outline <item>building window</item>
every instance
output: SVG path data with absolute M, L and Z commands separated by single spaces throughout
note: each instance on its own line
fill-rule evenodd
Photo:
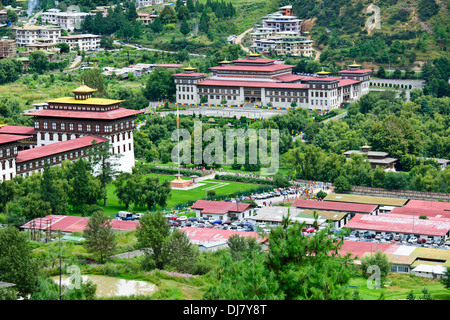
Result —
M 74 126 L 73 123 L 70 123 L 69 126 L 69 130 L 72 131 L 74 130 Z
M 44 129 L 48 129 L 48 123 L 46 122 L 44 122 L 44 127 L 43 125 Z

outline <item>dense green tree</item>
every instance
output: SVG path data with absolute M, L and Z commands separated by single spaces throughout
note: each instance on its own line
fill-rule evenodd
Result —
M 188 24 L 186 20 L 183 20 L 181 23 L 180 28 L 180 32 L 185 36 L 189 34 L 190 33 L 190 29 Z
M 164 252 L 165 243 L 167 242 L 170 232 L 170 228 L 167 222 L 167 220 L 161 212 L 149 212 L 140 219 L 140 223 L 137 227 L 136 236 L 138 240 L 138 247 L 145 250 L 146 254 L 153 258 L 153 259 L 156 264 L 157 268 L 162 269 L 164 266 L 165 259 Z
M 198 255 L 198 247 L 191 243 L 188 235 L 183 231 L 177 230 L 179 229 L 174 229 L 171 233 L 166 242 L 163 249 L 164 255 L 165 260 L 166 260 L 165 264 L 168 268 L 172 268 L 179 272 L 191 273 L 194 269 L 195 265 Z
M 49 60 L 47 56 L 44 52 L 40 51 L 35 51 L 29 54 L 29 68 L 34 71 L 40 74 L 45 73 L 43 72 L 49 70 L 49 66 L 50 64 Z
M 91 69 L 84 71 L 81 75 L 81 79 L 84 83 L 87 86 L 97 90 L 94 94 L 99 97 L 103 97 L 106 93 L 105 82 L 104 76 L 102 74 L 100 69 L 98 68 L 93 68 L 95 69 Z
M 348 282 L 355 272 L 352 260 L 348 255 L 342 256 L 338 254 L 339 249 L 343 244 L 342 240 L 330 238 L 330 229 L 322 229 L 312 236 L 303 236 L 302 229 L 306 226 L 296 221 L 292 223 L 289 215 L 284 217 L 281 225 L 273 229 L 269 235 L 269 247 L 266 265 L 269 270 L 274 273 L 281 292 L 286 300 L 297 299 L 326 300 L 338 300 L 348 298 Z
M 107 185 L 120 173 L 119 168 L 119 160 L 121 155 L 116 153 L 112 153 L 112 148 L 111 144 L 109 140 L 105 142 L 100 144 L 93 140 L 93 151 L 90 156 L 91 165 L 94 170 L 93 174 L 94 173 L 98 178 L 100 180 L 103 191 L 104 206 L 107 206 Z
M 0 281 L 12 283 L 16 285 L 14 288 L 20 296 L 25 297 L 33 292 L 35 288 L 38 274 L 38 268 L 37 263 L 33 255 L 32 249 L 26 237 L 27 237 L 25 233 L 21 232 L 15 227 L 8 227 L 4 228 L 0 228 Z
M 150 75 L 147 82 L 146 86 L 143 90 L 144 95 L 148 100 L 153 101 L 159 100 L 164 98 L 167 99 L 173 99 L 176 92 L 176 88 L 172 76 L 173 72 L 165 68 L 156 68 Z
M 102 211 L 98 211 L 93 213 L 86 224 L 85 228 L 83 231 L 83 236 L 85 239 L 84 246 L 88 252 L 99 256 L 100 262 L 102 265 L 105 259 L 115 253 L 117 243 L 115 234 L 111 228 L 111 221 Z

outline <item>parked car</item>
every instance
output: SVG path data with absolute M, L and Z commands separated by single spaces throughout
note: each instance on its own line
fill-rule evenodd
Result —
M 179 219 L 178 220 L 182 221 L 186 221 L 188 219 L 187 216 L 181 216 L 177 218 Z
M 430 245 L 434 243 L 434 240 L 431 238 L 429 238 L 425 241 L 427 242 L 425 243 Z
M 389 241 L 393 239 L 393 238 L 392 234 L 386 234 L 384 238 L 385 240 Z
M 427 242 L 428 241 L 424 238 L 419 238 L 417 241 L 418 244 L 423 244 Z
M 119 211 L 116 216 L 117 217 L 123 220 L 133 220 L 133 214 L 130 212 L 123 211 Z
M 133 220 L 137 220 L 141 219 L 144 215 L 143 213 L 136 213 L 132 215 Z
M 409 243 L 417 243 L 417 239 L 418 240 L 415 236 L 411 236 L 408 240 Z
M 397 241 L 401 241 L 401 236 L 398 234 L 396 234 L 393 239 L 393 240 Z
M 382 239 L 382 235 L 380 234 L 378 234 L 375 236 L 375 240 L 381 240 Z

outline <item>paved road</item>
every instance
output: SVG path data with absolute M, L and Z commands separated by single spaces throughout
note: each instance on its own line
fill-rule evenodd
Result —
M 253 107 L 197 107 L 184 110 L 179 110 L 179 114 L 184 115 L 191 115 L 195 114 L 197 118 L 200 113 L 203 116 L 208 116 L 232 118 L 235 116 L 238 118 L 243 117 L 254 119 L 265 118 L 269 118 L 276 115 L 287 113 L 288 110 L 262 109 Z M 165 116 L 171 113 L 176 115 L 176 110 L 172 111 L 163 111 L 159 112 L 160 115 Z
M 249 48 L 246 47 L 241 43 L 243 38 L 245 35 L 253 30 L 253 28 L 249 28 L 251 29 L 248 29 L 239 35 L 235 38 L 235 44 L 239 44 L 242 49 L 243 50 L 249 53 L 251 53 L 250 52 Z
M 81 65 L 81 58 L 82 60 L 81 56 L 76 56 L 76 57 L 72 63 L 69 67 L 68 70 L 73 70 L 79 68 Z

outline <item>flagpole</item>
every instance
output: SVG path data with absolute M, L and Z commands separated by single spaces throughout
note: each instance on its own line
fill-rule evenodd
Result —
M 179 116 L 178 105 L 177 107 L 177 122 L 178 138 L 178 153 L 177 151 L 178 155 L 178 180 L 181 180 L 180 171 L 180 163 L 179 146 L 179 134 L 180 136 L 179 127 Z

